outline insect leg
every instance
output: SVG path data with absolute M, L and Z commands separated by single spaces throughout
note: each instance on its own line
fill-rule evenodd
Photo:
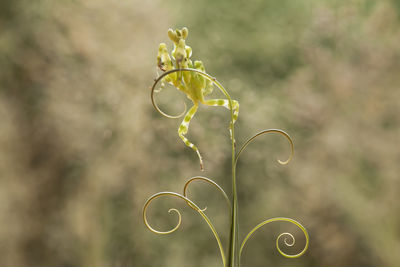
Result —
M 185 135 L 188 131 L 190 122 L 197 110 L 198 106 L 196 103 L 192 108 L 191 107 L 185 116 L 178 130 L 178 134 L 179 136 L 185 144 L 187 146 L 193 149 L 197 154 L 199 158 L 201 170 L 203 170 L 203 164 L 202 157 L 197 147 L 186 138 Z
M 204 103 L 205 105 L 214 106 L 221 106 L 227 108 L 229 111 L 230 109 L 229 100 L 225 99 L 211 99 L 209 100 L 205 100 Z M 239 113 L 239 105 L 238 101 L 234 100 L 232 100 L 233 116 L 233 123 L 235 123 L 238 117 Z M 229 128 L 230 136 L 232 140 L 232 131 L 231 127 L 233 127 L 233 125 L 232 124 Z
M 229 111 L 230 109 L 229 101 L 226 99 L 209 99 L 211 100 L 206 100 L 203 102 L 205 105 L 214 106 L 221 106 L 227 108 Z M 233 123 L 235 123 L 238 117 L 239 113 L 239 105 L 238 101 L 234 100 L 232 100 L 233 116 Z M 231 138 L 232 140 L 232 130 L 230 126 L 229 129 Z M 233 125 L 232 126 L 233 128 Z
M 221 106 L 226 108 L 230 111 L 229 102 L 227 99 L 211 99 L 209 100 L 205 100 L 204 103 L 205 105 L 214 106 Z M 232 100 L 233 112 L 233 122 L 235 123 L 238 117 L 239 113 L 239 105 L 238 101 L 234 100 Z

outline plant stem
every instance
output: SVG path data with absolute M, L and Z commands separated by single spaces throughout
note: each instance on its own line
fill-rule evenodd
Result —
M 239 259 L 238 240 L 239 221 L 238 220 L 238 203 L 237 199 L 236 180 L 236 171 L 235 146 L 234 131 L 233 116 L 233 112 L 231 108 L 232 115 L 231 122 L 231 127 L 232 149 L 232 207 L 231 228 L 229 245 L 228 266 L 231 267 L 239 267 L 240 265 Z

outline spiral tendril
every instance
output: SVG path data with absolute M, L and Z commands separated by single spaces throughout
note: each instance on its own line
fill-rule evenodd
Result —
M 175 208 L 169 209 L 168 213 L 174 212 L 178 214 L 178 222 L 175 227 L 170 230 L 166 231 L 160 231 L 153 228 L 149 223 L 147 219 L 147 210 L 151 202 L 156 199 L 163 196 L 169 196 L 176 197 L 185 201 L 188 205 L 199 213 L 203 218 L 211 230 L 218 244 L 220 251 L 221 258 L 222 258 L 223 265 L 224 267 L 226 262 L 224 250 L 219 236 L 215 228 L 210 220 L 206 215 L 193 201 L 186 197 L 177 193 L 173 192 L 160 192 L 151 196 L 145 203 L 143 208 L 142 217 L 145 224 L 148 229 L 152 232 L 158 234 L 169 234 L 174 232 L 180 227 L 181 223 L 181 215 L 179 211 Z
M 297 226 L 303 233 L 305 237 L 305 241 L 306 243 L 303 249 L 303 250 L 296 254 L 288 254 L 282 251 L 279 244 L 279 239 L 280 241 L 282 237 L 286 236 L 284 239 L 284 243 L 285 245 L 290 247 L 294 245 L 295 243 L 295 239 L 293 235 L 289 233 L 281 233 L 276 239 L 276 247 L 279 253 L 283 256 L 289 258 L 295 258 L 299 257 L 304 254 L 307 250 L 309 245 L 309 235 L 306 229 L 298 222 L 292 219 L 283 217 L 278 217 L 276 218 L 272 218 L 264 221 L 259 224 L 255 227 L 247 234 L 242 243 L 240 249 L 240 254 L 241 254 L 245 245 L 248 240 L 254 233 L 256 231 L 263 226 L 269 223 L 279 221 L 288 222 L 293 224 Z M 292 242 L 287 242 L 287 237 L 291 237 L 290 238 Z
M 235 165 L 236 165 L 239 158 L 241 154 L 250 143 L 256 138 L 264 134 L 271 133 L 277 133 L 283 135 L 289 142 L 291 150 L 291 152 L 287 160 L 285 161 L 277 160 L 281 165 L 285 165 L 289 163 L 291 160 L 294 154 L 294 145 L 292 140 L 290 136 L 285 131 L 278 129 L 269 129 L 261 131 L 254 135 L 245 142 L 239 151 L 236 156 Z
M 287 241 L 287 237 L 284 238 L 284 242 L 286 246 L 290 247 L 294 245 L 295 244 L 295 240 L 294 236 L 290 233 L 281 233 L 278 237 L 277 239 L 279 240 L 281 237 L 285 236 L 285 235 L 290 237 L 291 241 L 290 243 Z
M 212 185 L 217 188 L 217 189 L 223 196 L 227 202 L 230 211 L 231 209 L 231 204 L 229 199 L 224 190 L 216 183 L 212 180 L 206 177 L 200 176 L 196 176 L 191 178 L 184 184 L 183 194 L 186 198 L 187 196 L 187 190 L 189 185 L 194 181 L 203 181 L 208 183 Z M 206 207 L 201 210 L 203 212 L 208 208 Z M 187 204 L 190 206 L 190 203 Z
M 168 118 L 174 119 L 182 117 L 186 112 L 187 110 L 187 106 L 185 102 L 183 100 L 184 108 L 183 112 L 177 115 L 170 115 L 161 110 L 158 106 L 156 102 L 154 97 L 154 93 L 160 92 L 157 90 L 155 90 L 156 86 L 161 79 L 165 76 L 171 73 L 173 71 L 169 71 L 164 73 L 156 79 L 155 80 L 153 85 L 151 89 L 151 101 L 153 106 L 156 110 L 158 112 L 162 115 Z

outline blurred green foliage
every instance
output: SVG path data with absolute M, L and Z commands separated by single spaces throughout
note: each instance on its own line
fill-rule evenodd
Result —
M 262 220 L 270 217 L 285 216 L 299 220 L 309 229 L 311 241 L 309 252 L 295 261 L 281 257 L 274 248 L 274 239 L 280 232 L 293 230 L 286 224 L 271 225 L 250 240 L 242 258 L 242 266 L 380 266 L 397 267 L 400 262 L 400 201 L 400 149 L 398 145 L 400 133 L 400 10 L 399 1 L 346 0 L 324 1 L 256 1 L 145 1 L 37 1 L 15 0 L 0 2 L 0 115 L 2 119 L 0 134 L 0 266 L 221 266 L 216 245 L 211 234 L 199 217 L 182 203 L 170 200 L 159 201 L 150 208 L 151 224 L 164 230 L 174 225 L 175 219 L 166 212 L 171 207 L 181 208 L 183 213 L 182 229 L 169 236 L 157 236 L 146 230 L 141 219 L 141 208 L 147 197 L 156 192 L 168 190 L 180 192 L 185 180 L 200 173 L 196 157 L 176 136 L 178 121 L 165 119 L 154 112 L 150 103 L 148 88 L 156 74 L 156 56 L 158 43 L 167 41 L 166 29 L 185 26 L 189 28 L 188 44 L 193 48 L 193 59 L 201 59 L 209 73 L 217 78 L 242 105 L 237 126 L 238 146 L 249 136 L 264 128 L 282 128 L 294 138 L 296 153 L 292 163 L 282 168 L 275 160 L 286 156 L 289 148 L 281 137 L 272 135 L 259 140 L 244 153 L 238 167 L 240 195 L 241 236 Z M 188 134 L 202 151 L 207 169 L 204 173 L 230 191 L 230 161 L 228 123 L 228 111 L 210 107 L 201 107 Z M 208 206 L 207 212 L 226 242 L 229 221 L 226 204 L 216 191 L 206 185 L 195 184 L 189 194 L 201 207 Z M 168 108 L 179 110 L 181 93 L 166 89 L 159 100 Z M 298 238 L 294 251 L 302 245 L 302 235 L 295 233 Z

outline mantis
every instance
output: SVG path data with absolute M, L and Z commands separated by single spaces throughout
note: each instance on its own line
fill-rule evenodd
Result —
M 294 150 L 292 139 L 286 132 L 278 129 L 266 129 L 252 136 L 245 142 L 237 153 L 234 135 L 234 124 L 238 118 L 239 110 L 239 104 L 237 100 L 232 100 L 228 92 L 217 79 L 206 73 L 202 61 L 191 61 L 192 49 L 186 45 L 186 40 L 189 30 L 185 27 L 177 30 L 168 29 L 168 35 L 174 46 L 170 55 L 165 42 L 159 45 L 157 60 L 157 66 L 164 72 L 156 78 L 151 89 L 151 97 L 152 103 L 156 110 L 163 115 L 170 118 L 178 118 L 186 114 L 178 129 L 178 134 L 186 146 L 194 150 L 198 155 L 201 170 L 204 170 L 203 161 L 198 148 L 185 137 L 188 131 L 190 122 L 197 111 L 200 104 L 211 106 L 221 106 L 227 108 L 230 112 L 230 134 L 232 149 L 232 195 L 230 199 L 221 187 L 209 178 L 200 176 L 193 177 L 186 182 L 182 194 L 174 192 L 160 192 L 153 195 L 145 202 L 142 215 L 146 227 L 155 234 L 170 234 L 177 230 L 181 223 L 181 214 L 175 207 L 168 211 L 173 212 L 178 219 L 176 226 L 167 231 L 159 231 L 150 225 L 147 218 L 147 209 L 153 200 L 163 197 L 171 197 L 185 201 L 189 206 L 200 214 L 211 230 L 219 246 L 223 267 L 240 267 L 240 256 L 247 241 L 256 231 L 265 225 L 275 222 L 287 222 L 296 226 L 303 232 L 305 239 L 305 246 L 298 254 L 286 254 L 280 247 L 281 240 L 287 246 L 293 246 L 295 242 L 294 236 L 289 233 L 282 233 L 276 239 L 276 247 L 279 253 L 288 258 L 297 258 L 305 253 L 309 244 L 309 236 L 307 230 L 298 222 L 292 219 L 283 217 L 277 217 L 262 221 L 247 234 L 239 246 L 239 238 L 238 196 L 236 182 L 236 167 L 239 157 L 249 144 L 259 136 L 270 133 L 276 133 L 282 135 L 290 142 L 291 154 L 286 161 L 277 160 L 280 164 L 285 165 L 291 160 Z M 229 235 L 229 242 L 228 255 L 225 255 L 225 250 L 218 233 L 207 214 L 187 196 L 187 187 L 194 181 L 201 181 L 206 182 L 216 187 L 228 202 L 231 218 L 231 225 Z M 184 93 L 191 101 L 193 105 L 189 110 L 185 109 L 180 115 L 174 116 L 169 115 L 160 110 L 154 100 L 154 93 L 164 89 L 166 82 Z M 213 90 L 213 85 L 224 94 L 225 99 L 205 99 Z M 159 89 L 155 90 L 156 86 L 160 81 L 161 85 Z
M 200 169 L 204 170 L 203 160 L 198 148 L 191 142 L 187 139 L 186 135 L 189 129 L 190 122 L 193 118 L 197 111 L 200 103 L 209 106 L 219 106 L 224 107 L 230 110 L 229 99 L 205 99 L 206 96 L 212 93 L 213 89 L 213 83 L 198 73 L 191 71 L 177 71 L 169 74 L 162 78 L 161 89 L 165 87 L 165 83 L 171 84 L 179 90 L 183 92 L 192 101 L 193 105 L 186 113 L 183 120 L 178 129 L 178 134 L 186 146 L 188 146 L 196 152 L 200 162 Z M 168 37 L 173 43 L 173 49 L 170 56 L 168 52 L 167 46 L 164 42 L 159 45 L 157 59 L 157 66 L 161 71 L 166 72 L 178 69 L 194 69 L 205 73 L 205 68 L 203 62 L 198 60 L 194 61 L 191 60 L 192 48 L 186 44 L 186 39 L 188 35 L 188 29 L 184 26 L 181 30 L 177 29 L 175 31 L 171 29 L 168 30 Z M 237 100 L 232 100 L 233 120 L 234 124 L 239 116 L 239 104 Z M 181 116 L 171 116 L 162 112 L 156 107 L 163 115 L 172 118 L 177 118 Z M 231 137 L 232 139 L 232 134 L 230 129 Z M 183 114 L 186 112 L 186 108 Z

